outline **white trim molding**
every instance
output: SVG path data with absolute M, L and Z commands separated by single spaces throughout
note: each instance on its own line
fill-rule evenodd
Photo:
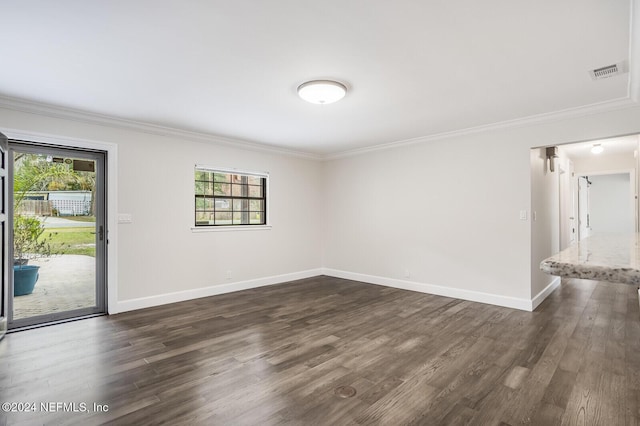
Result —
M 404 140 L 392 141 L 373 146 L 323 154 L 292 150 L 257 142 L 253 142 L 210 134 L 163 126 L 79 110 L 15 98 L 0 96 L 0 107 L 28 113 L 71 120 L 84 123 L 133 130 L 155 135 L 175 137 L 198 142 L 211 143 L 254 151 L 272 153 L 316 160 L 330 160 L 363 154 L 370 152 L 445 139 L 495 130 L 519 127 L 534 124 L 541 124 L 638 106 L 634 96 L 630 96 L 640 89 L 634 78 L 634 70 L 640 68 L 633 65 L 636 61 L 633 57 L 630 66 L 631 78 L 628 90 L 629 95 L 618 99 L 552 112 L 450 131 L 421 136 Z
M 227 283 L 163 294 L 121 301 L 118 301 L 113 310 L 108 313 L 112 314 L 119 313 L 184 301 L 223 294 L 293 281 L 322 275 L 322 268 L 308 270 L 243 281 L 232 283 Z
M 531 301 L 531 311 L 535 310 L 547 297 L 561 285 L 561 277 L 554 277 L 550 284 L 537 294 Z
M 110 310 L 110 314 L 119 313 L 190 300 L 272 285 L 324 275 L 339 278 L 423 293 L 488 304 L 531 312 L 551 294 L 554 290 L 560 286 L 560 278 L 556 277 L 548 286 L 531 300 L 504 296 L 462 289 L 389 278 L 325 268 L 319 268 L 232 283 L 227 283 L 163 294 L 121 301 L 117 302 Z
M 210 226 L 192 227 L 190 228 L 191 232 L 196 233 L 219 232 L 244 231 L 258 231 L 271 230 L 273 225 L 226 225 L 224 226 Z
M 392 149 L 398 147 L 412 145 L 446 139 L 496 130 L 522 127 L 530 125 L 548 123 L 606 112 L 629 108 L 638 106 L 637 102 L 627 97 L 604 102 L 558 111 L 530 116 L 499 122 L 462 129 L 422 136 L 405 140 L 389 142 L 368 147 L 349 150 L 323 156 L 323 160 L 330 160 L 354 156 L 376 151 Z
M 272 153 L 316 160 L 321 160 L 322 156 L 310 153 L 271 146 L 266 144 L 219 136 L 211 134 L 180 129 L 90 112 L 27 100 L 4 96 L 0 96 L 0 107 L 32 114 L 65 119 L 89 124 L 106 126 L 129 130 L 133 130 L 149 134 L 174 137 L 199 142 L 211 143 L 254 151 Z
M 323 274 L 328 276 L 364 282 L 366 283 L 413 291 L 481 303 L 489 304 L 531 312 L 559 285 L 559 278 L 552 283 L 533 299 L 531 300 L 469 290 L 423 283 L 357 273 L 327 268 L 323 268 Z

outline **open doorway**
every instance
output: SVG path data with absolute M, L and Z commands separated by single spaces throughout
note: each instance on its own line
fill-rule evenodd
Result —
M 631 234 L 637 231 L 637 168 L 639 144 L 640 140 L 638 134 L 601 140 L 564 145 L 558 146 L 560 169 L 570 171 L 559 178 L 560 211 L 559 216 L 561 233 L 560 238 L 560 250 L 564 249 L 576 242 L 595 234 L 619 233 Z
M 613 202 L 600 202 L 601 206 L 610 213 L 614 210 L 621 211 L 623 216 L 629 220 L 623 220 L 628 226 L 629 233 L 637 232 L 638 214 L 637 191 L 639 134 L 602 140 L 560 145 L 555 150 L 545 146 L 530 149 L 531 169 L 531 294 L 534 299 L 541 299 L 560 284 L 560 278 L 551 276 L 541 271 L 539 267 L 541 261 L 580 242 L 580 227 L 583 227 L 582 238 L 597 231 L 592 215 L 596 212 L 588 204 L 593 202 L 593 197 L 589 197 L 596 184 L 588 185 L 587 180 L 592 181 L 594 176 L 618 174 L 626 174 L 628 183 L 629 192 L 624 205 L 617 205 Z M 582 217 L 580 217 L 579 198 L 582 198 Z M 598 183 L 599 189 L 606 188 L 606 184 Z M 521 220 L 527 220 L 527 215 L 521 213 Z M 579 197 L 580 190 L 585 194 Z M 594 150 L 594 144 L 600 147 Z
M 578 183 L 578 214 L 580 219 L 579 236 L 581 240 L 593 234 L 615 233 L 620 234 L 630 234 L 635 232 L 634 186 L 635 174 L 634 169 L 625 172 L 605 173 L 593 173 L 589 175 L 581 175 L 577 177 Z

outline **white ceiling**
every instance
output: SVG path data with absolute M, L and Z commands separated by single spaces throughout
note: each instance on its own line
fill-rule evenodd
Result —
M 633 155 L 634 151 L 639 148 L 639 135 L 631 135 L 619 137 L 564 145 L 560 147 L 570 159 L 577 159 L 597 156 L 600 157 L 611 155 Z M 591 153 L 591 149 L 596 143 L 602 146 L 604 150 L 601 154 L 595 154 Z
M 625 0 L 492 0 L 424 1 L 410 0 L 310 1 L 306 0 L 174 1 L 21 0 L 0 2 L 0 95 L 169 127 L 240 139 L 313 154 L 326 155 L 591 105 L 628 97 L 629 74 L 593 82 L 587 71 L 629 59 L 630 2 Z M 319 78 L 337 79 L 350 87 L 347 96 L 339 103 L 321 106 L 306 103 L 296 96 L 296 87 L 304 81 Z

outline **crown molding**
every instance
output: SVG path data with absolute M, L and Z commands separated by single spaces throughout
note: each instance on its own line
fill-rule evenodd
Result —
M 403 140 L 384 143 L 373 146 L 322 155 L 280 148 L 252 142 L 168 127 L 67 108 L 31 101 L 3 96 L 0 96 L 0 107 L 49 117 L 67 119 L 84 123 L 118 128 L 162 136 L 179 138 L 204 143 L 211 143 L 254 151 L 298 157 L 311 160 L 326 161 L 365 154 L 367 153 L 462 136 L 503 129 L 522 127 L 530 125 L 547 123 L 639 106 L 633 98 L 634 81 L 640 81 L 630 74 L 629 97 L 573 108 L 457 130 L 439 133 Z M 630 62 L 630 70 L 640 71 L 640 67 L 632 67 Z M 640 59 L 640 54 L 635 57 Z
M 380 144 L 373 146 L 361 148 L 325 155 L 322 159 L 326 161 L 360 155 L 375 151 L 386 150 L 411 145 L 463 136 L 497 130 L 521 127 L 538 124 L 543 124 L 612 111 L 638 106 L 638 103 L 629 97 L 625 97 L 609 101 L 554 112 L 546 113 L 510 120 L 451 131 L 438 133 L 404 140 Z
M 629 97 L 579 107 L 478 126 L 403 140 L 384 143 L 373 146 L 322 155 L 285 149 L 247 141 L 141 122 L 47 104 L 4 96 L 0 96 L 0 107 L 49 117 L 66 119 L 88 124 L 107 126 L 157 135 L 190 140 L 203 143 L 211 143 L 254 151 L 298 157 L 313 160 L 321 160 L 326 161 L 405 146 L 496 130 L 520 127 L 535 124 L 542 124 L 638 106 L 637 102 L 633 99 L 633 90 L 637 85 L 633 83 L 640 80 L 630 75 Z M 640 66 L 631 66 L 636 61 L 630 61 L 630 70 L 640 71 Z M 640 54 L 634 57 L 640 60 Z
M 4 96 L 0 95 L 0 108 L 10 109 L 32 114 L 71 120 L 87 124 L 107 126 L 167 137 L 172 137 L 205 143 L 211 143 L 254 151 L 298 157 L 313 160 L 322 160 L 324 156 L 311 153 L 275 147 L 264 144 L 210 134 L 169 127 L 95 113 L 38 102 Z

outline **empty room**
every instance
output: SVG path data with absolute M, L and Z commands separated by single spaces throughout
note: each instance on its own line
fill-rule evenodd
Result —
M 459 425 L 628 425 L 640 423 L 640 257 L 638 189 L 640 182 L 640 0 L 582 1 L 327 1 L 129 1 L 0 1 L 0 235 L 2 242 L 0 309 L 0 425 Z

